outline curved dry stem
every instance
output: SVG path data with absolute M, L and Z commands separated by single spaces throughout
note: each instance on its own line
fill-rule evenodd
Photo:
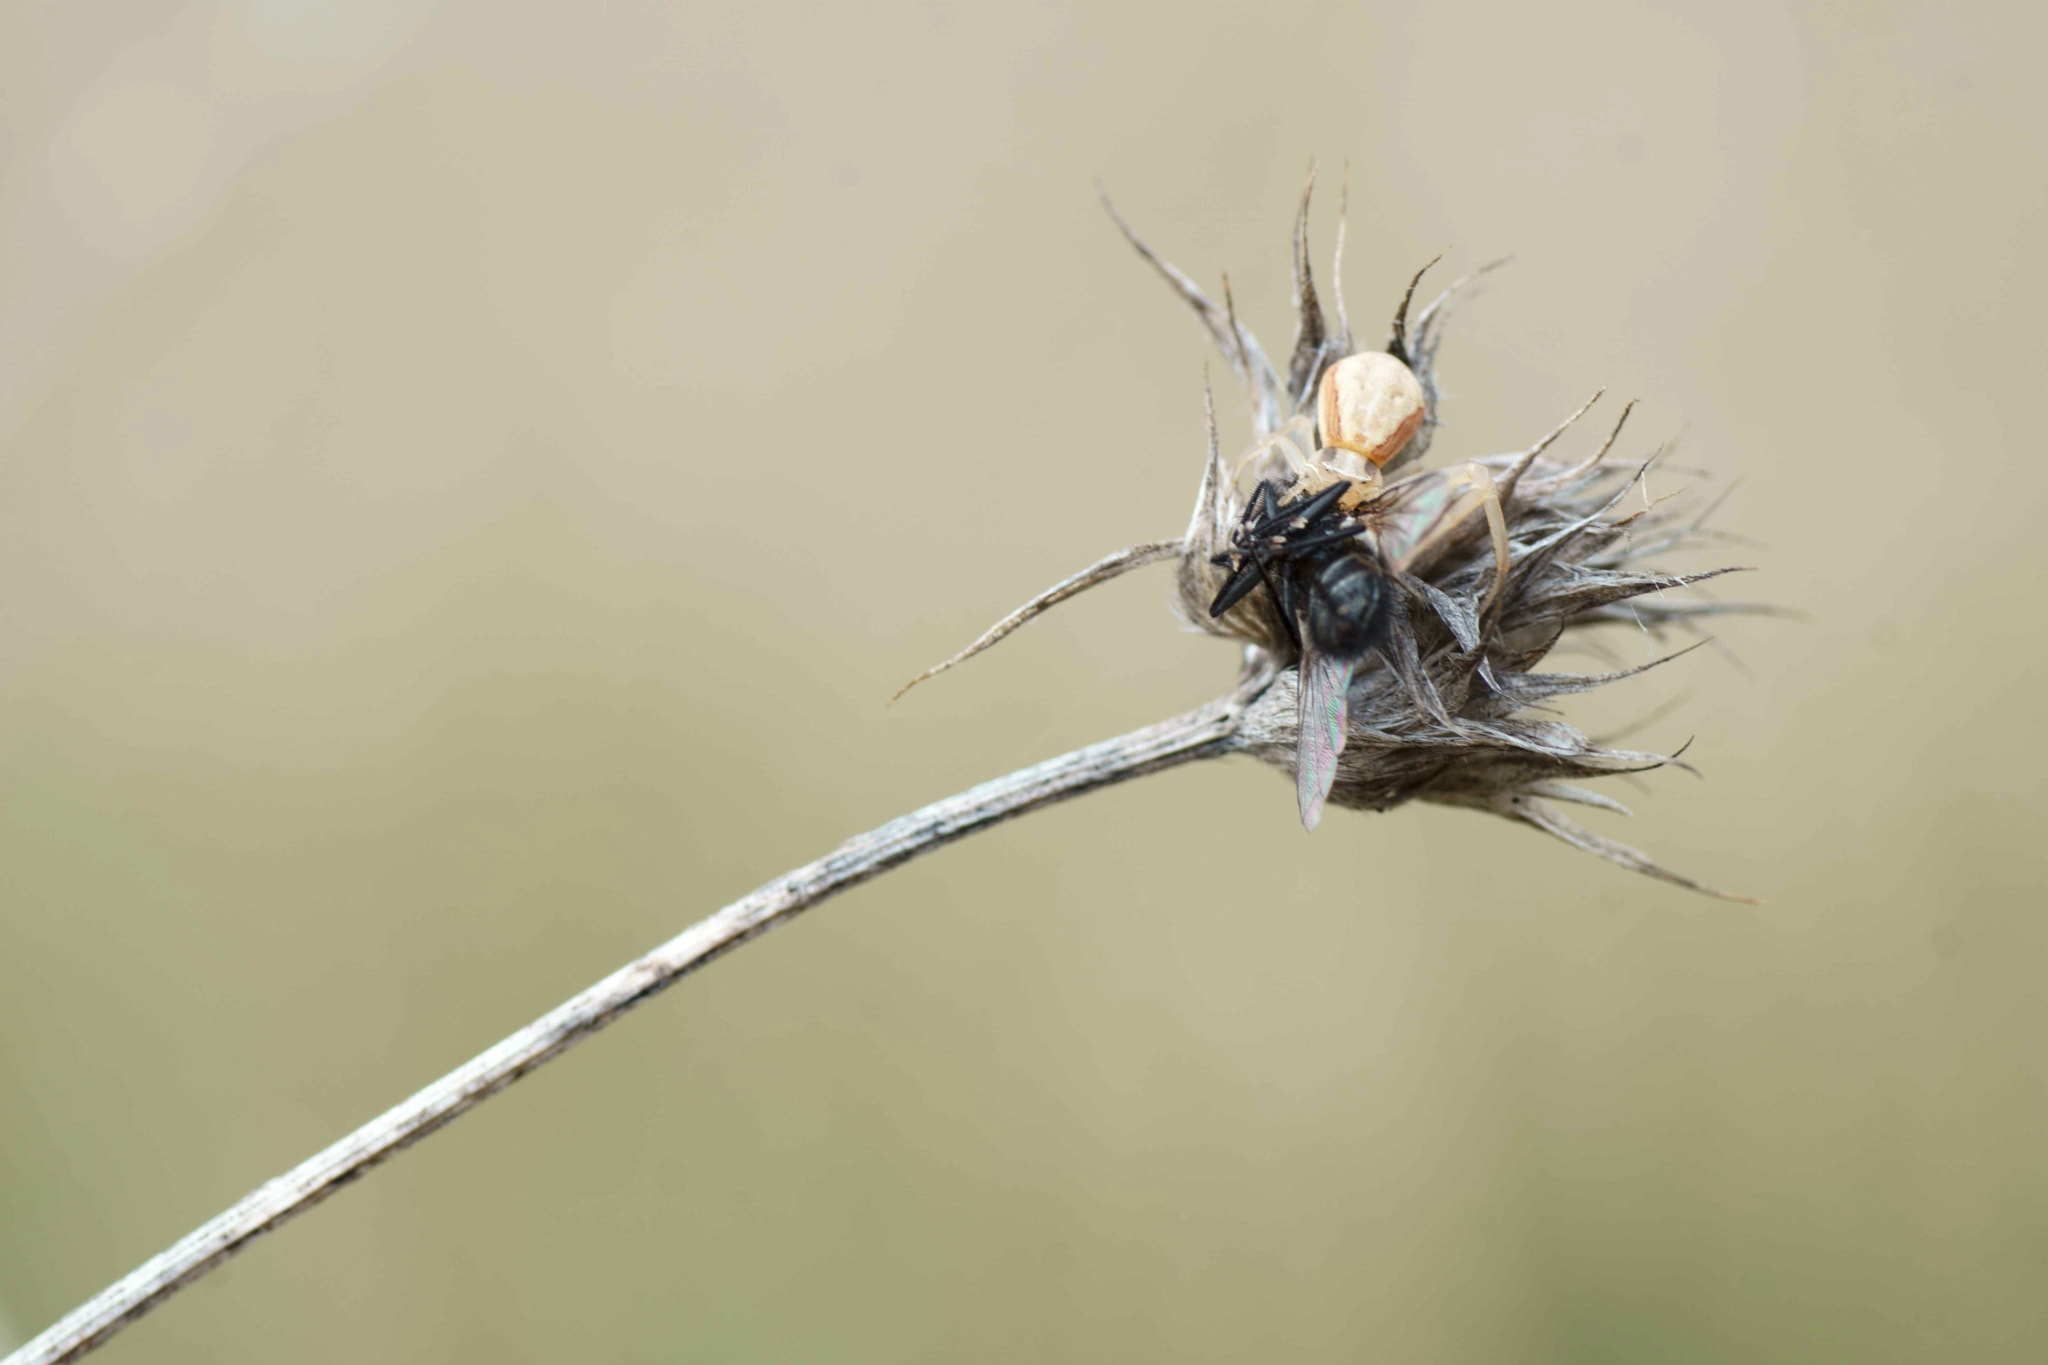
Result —
M 283 1175 L 269 1182 L 90 1300 L 5 1359 L 0 1365 L 56 1365 L 81 1358 L 135 1319 L 276 1228 L 708 962 L 834 895 L 932 850 L 1015 816 L 1122 781 L 1231 751 L 1250 688 L 1175 718 L 1026 768 L 942 800 L 854 839 L 806 867 L 792 871 L 693 925 Z

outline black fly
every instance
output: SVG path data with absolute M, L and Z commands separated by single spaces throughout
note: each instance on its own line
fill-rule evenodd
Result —
M 1385 633 L 1389 621 L 1386 578 L 1374 556 L 1358 539 L 1365 527 L 1338 508 L 1353 484 L 1342 480 L 1316 493 L 1285 502 L 1280 485 L 1262 480 L 1231 538 L 1231 549 L 1211 561 L 1233 572 L 1210 606 L 1211 617 L 1219 616 L 1264 584 L 1299 655 L 1299 708 L 1297 792 L 1304 825 L 1314 828 L 1335 778 L 1337 757 L 1344 746 L 1348 687 L 1353 675 Z
M 1212 562 L 1234 571 L 1210 606 L 1211 617 L 1220 616 L 1260 585 L 1265 585 L 1299 654 L 1313 652 L 1361 661 L 1379 641 L 1386 625 L 1384 577 L 1376 562 L 1357 540 L 1364 527 L 1338 510 L 1339 501 L 1354 485 L 1343 480 L 1317 493 L 1283 503 L 1279 486 L 1269 479 L 1257 487 L 1231 540 L 1231 552 L 1216 556 Z

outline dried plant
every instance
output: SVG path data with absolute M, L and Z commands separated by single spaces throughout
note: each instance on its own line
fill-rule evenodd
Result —
M 1109 556 L 1020 607 L 968 648 L 906 684 L 905 689 L 980 652 L 1053 604 L 1149 562 L 1176 557 L 1175 607 L 1188 626 L 1242 645 L 1241 687 L 1252 697 L 1229 744 L 1295 775 L 1305 824 L 1313 828 L 1324 804 L 1383 811 L 1414 799 L 1470 808 L 1514 819 L 1630 869 L 1707 894 L 1721 895 L 1581 826 L 1558 809 L 1565 802 L 1627 813 L 1617 802 L 1575 784 L 1581 780 L 1681 764 L 1675 756 L 1603 747 L 1550 711 L 1553 700 L 1642 673 L 1688 650 L 1596 675 L 1535 671 L 1560 641 L 1615 622 L 1629 622 L 1654 639 L 1697 630 L 1703 617 L 1757 607 L 1667 595 L 1734 569 L 1676 575 L 1650 567 L 1656 558 L 1704 539 L 1706 514 L 1682 514 L 1674 497 L 1622 510 L 1662 451 L 1630 468 L 1607 463 L 1630 414 L 1627 407 L 1592 455 L 1570 463 L 1549 453 L 1592 402 L 1526 450 L 1437 469 L 1416 469 L 1439 423 L 1436 357 L 1451 306 L 1485 269 L 1454 283 L 1409 320 L 1419 272 L 1396 307 L 1385 352 L 1411 367 L 1419 386 L 1415 427 L 1378 472 L 1352 452 L 1328 448 L 1329 420 L 1310 411 L 1332 368 L 1357 352 L 1337 283 L 1334 320 L 1324 314 L 1310 265 L 1307 231 L 1313 171 L 1295 221 L 1293 263 L 1297 327 L 1284 381 L 1255 337 L 1238 319 L 1227 285 L 1220 306 L 1108 208 L 1129 241 L 1193 311 L 1247 392 L 1255 442 L 1235 461 L 1223 458 L 1212 403 L 1208 412 L 1209 446 L 1190 523 L 1181 541 L 1144 543 Z M 1321 473 L 1364 485 L 1349 523 L 1354 543 L 1393 587 L 1374 650 L 1331 686 L 1338 724 L 1318 774 L 1313 665 L 1278 591 L 1251 591 L 1219 614 L 1215 609 L 1232 576 L 1240 528 L 1259 517 L 1262 485 L 1292 492 Z M 1397 535 L 1427 552 L 1397 557 L 1387 546 Z M 1342 218 L 1333 280 L 1341 281 Z
M 1556 802 L 1621 809 L 1574 782 L 1676 763 L 1676 758 L 1603 747 L 1543 709 L 1550 702 L 1656 665 L 1585 676 L 1534 671 L 1559 642 L 1607 622 L 1632 622 L 1654 636 L 1749 606 L 1666 596 L 1712 575 L 1658 573 L 1648 562 L 1701 537 L 1704 516 L 1685 521 L 1664 501 L 1622 510 L 1650 462 L 1617 471 L 1605 463 L 1622 423 L 1589 458 L 1571 464 L 1548 455 L 1571 421 L 1524 452 L 1418 469 L 1438 422 L 1435 360 L 1445 319 L 1468 278 L 1408 319 L 1414 284 L 1398 308 L 1386 351 L 1412 378 L 1374 389 L 1393 370 L 1376 360 L 1361 371 L 1335 279 L 1333 320 L 1324 315 L 1308 264 L 1306 191 L 1295 228 L 1294 277 L 1298 327 L 1284 382 L 1225 296 L 1220 307 L 1119 221 L 1129 239 L 1194 311 L 1248 392 L 1256 441 L 1247 454 L 1226 462 L 1209 412 L 1210 446 L 1185 536 L 1121 550 L 1048 590 L 912 685 L 982 651 L 1057 602 L 1146 564 L 1174 558 L 1176 607 L 1188 624 L 1241 646 L 1240 674 L 1228 696 L 1174 718 L 998 778 L 859 836 L 695 924 L 243 1199 L 60 1320 L 0 1365 L 48 1365 L 80 1358 L 184 1285 L 704 964 L 843 890 L 1000 821 L 1114 783 L 1203 759 L 1244 752 L 1294 773 L 1304 822 L 1313 826 L 1325 803 L 1380 811 L 1413 799 L 1474 808 L 1521 821 L 1626 867 L 1694 889 L 1705 889 L 1568 820 Z M 1338 603 L 1360 629 L 1356 648 L 1333 649 L 1313 628 L 1321 581 L 1289 576 L 1303 565 L 1328 567 L 1362 598 Z M 1396 398 L 1392 425 L 1347 427 L 1344 375 L 1372 377 L 1365 399 Z

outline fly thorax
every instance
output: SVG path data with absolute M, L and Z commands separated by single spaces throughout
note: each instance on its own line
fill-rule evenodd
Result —
M 1312 572 L 1306 624 L 1309 642 L 1320 651 L 1341 657 L 1360 658 L 1376 644 L 1385 622 L 1383 577 L 1371 565 L 1355 554 L 1344 551 Z

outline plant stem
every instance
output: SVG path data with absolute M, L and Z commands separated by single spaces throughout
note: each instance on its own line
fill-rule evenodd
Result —
M 11 1355 L 1 1365 L 51 1365 L 79 1359 L 137 1318 L 265 1234 L 557 1055 L 694 970 L 844 889 L 857 885 L 931 850 L 1021 814 L 1118 782 L 1232 751 L 1244 705 L 1254 687 L 1177 717 L 1025 768 L 952 796 L 849 840 L 830 854 L 764 885 L 617 971 L 278 1178 L 273 1179 L 85 1303 Z

